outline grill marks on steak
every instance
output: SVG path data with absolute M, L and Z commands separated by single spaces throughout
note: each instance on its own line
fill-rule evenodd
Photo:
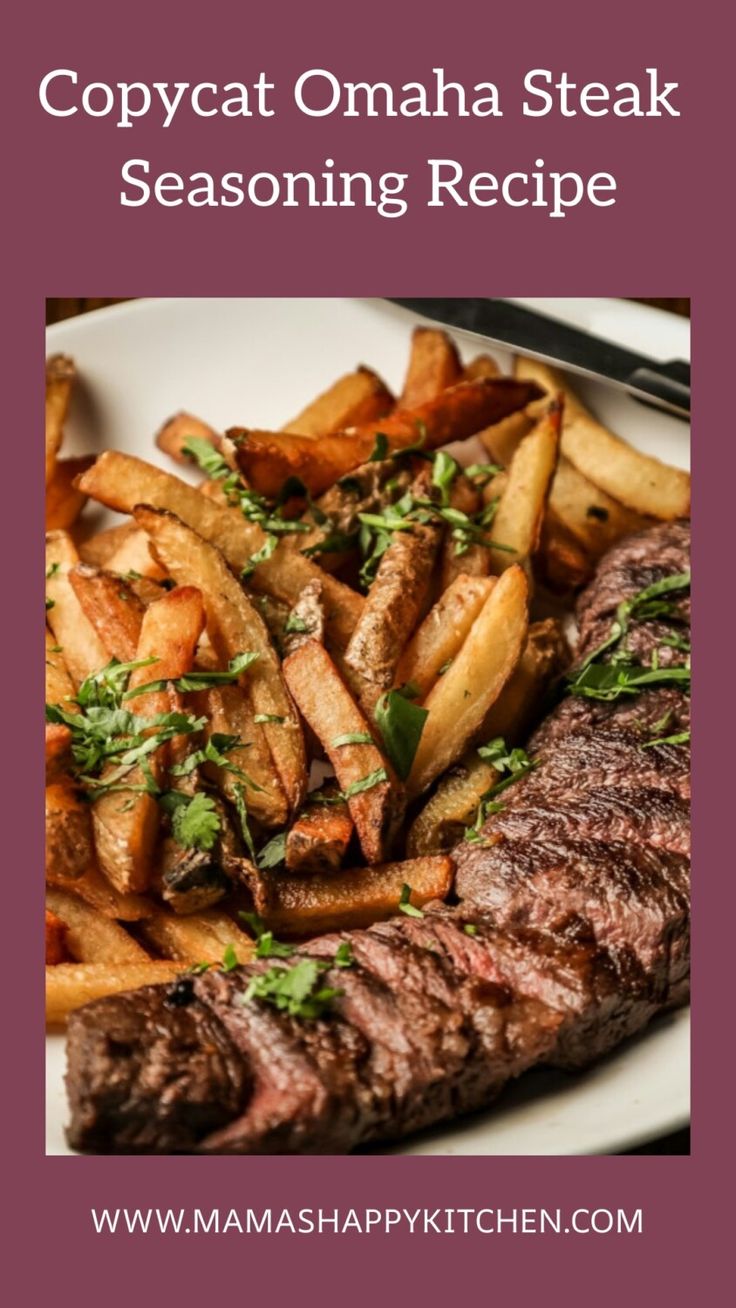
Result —
M 663 745 L 641 748 L 654 737 L 688 729 L 690 701 L 674 687 L 658 687 L 613 703 L 568 697 L 537 731 L 528 747 L 540 766 L 504 793 L 504 808 L 485 825 L 482 844 L 465 843 L 456 851 L 458 906 L 433 905 L 420 918 L 404 917 L 302 946 L 296 955 L 332 959 L 341 940 L 349 941 L 355 965 L 323 973 L 323 983 L 342 991 L 329 1017 L 301 1021 L 258 1001 L 242 1002 L 249 977 L 271 962 L 186 979 L 182 1006 L 181 982 L 95 1002 L 72 1016 L 69 1029 L 70 1141 L 75 1148 L 102 1151 L 294 1153 L 344 1152 L 373 1140 L 388 1140 L 489 1103 L 507 1081 L 536 1062 L 581 1067 L 641 1027 L 660 1009 L 686 998 L 689 966 L 688 747 Z M 687 570 L 688 529 L 669 523 L 622 543 L 608 554 L 579 605 L 583 648 L 603 641 L 618 603 L 661 576 Z M 631 623 L 630 646 L 651 655 L 670 631 L 682 631 L 683 605 L 674 622 Z

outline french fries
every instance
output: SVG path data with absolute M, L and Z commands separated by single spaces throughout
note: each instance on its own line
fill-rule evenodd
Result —
M 263 911 L 266 925 L 276 933 L 295 936 L 307 936 L 329 931 L 357 928 L 394 915 L 398 912 L 404 886 L 410 886 L 412 906 L 419 908 L 433 899 L 445 899 L 452 885 L 453 863 L 447 856 L 434 856 L 362 868 L 349 869 L 336 874 L 305 876 L 279 876 L 270 883 L 270 901 Z
M 148 957 L 145 951 L 121 925 L 98 911 L 73 893 L 53 888 L 46 888 L 46 906 L 63 922 L 65 929 L 65 947 L 72 960 L 83 963 L 128 963 L 145 962 Z
M 94 859 L 89 807 L 84 801 L 76 788 L 68 778 L 62 778 L 46 785 L 45 798 L 45 835 L 46 843 L 45 858 L 47 877 L 51 870 L 62 879 L 75 879 L 83 876 L 92 866 Z
M 96 866 L 92 866 L 81 876 L 73 881 L 74 894 L 107 917 L 122 921 L 138 921 L 150 915 L 153 907 L 152 901 L 143 896 L 129 893 L 121 893 L 105 878 Z M 54 862 L 49 867 L 47 859 L 46 885 L 63 889 L 68 889 L 68 882 Z
M 335 787 L 323 791 L 320 797 L 328 799 L 330 803 L 308 802 L 288 832 L 286 842 L 286 868 L 293 873 L 319 873 L 336 872 L 343 862 L 353 831 L 353 824 L 347 804 L 336 800 Z
M 244 675 L 255 711 L 264 718 L 264 731 L 276 770 L 291 810 L 296 812 L 306 792 L 307 779 L 304 743 L 301 727 L 282 677 L 281 668 L 262 618 L 230 571 L 221 552 L 168 512 L 139 506 L 135 511 L 136 520 L 148 533 L 157 556 L 170 574 L 182 584 L 196 586 L 202 595 L 206 613 L 208 635 L 223 665 L 244 651 L 259 655 Z
M 472 823 L 482 796 L 498 781 L 498 774 L 492 766 L 483 760 L 473 751 L 469 751 L 459 763 L 443 776 L 435 792 L 413 822 L 407 837 L 407 857 L 414 858 L 435 854 L 452 849 L 463 837 L 464 831 Z
M 302 435 L 313 439 L 333 434 L 349 427 L 373 421 L 389 413 L 394 405 L 393 397 L 381 378 L 369 368 L 361 367 L 340 378 L 314 400 L 295 418 L 280 429 L 285 433 Z
M 288 821 L 289 807 L 284 790 L 274 768 L 263 725 L 255 722 L 255 712 L 248 692 L 243 687 L 224 685 L 209 689 L 198 697 L 197 706 L 207 718 L 205 733 L 208 739 L 217 733 L 238 737 L 243 743 L 243 750 L 232 753 L 232 762 L 249 777 L 245 783 L 241 776 L 212 762 L 205 763 L 203 770 L 216 784 L 224 797 L 236 805 L 241 794 L 249 814 L 266 827 L 283 827 Z
M 56 965 L 68 960 L 68 954 L 65 946 L 66 928 L 64 923 L 52 912 L 46 909 L 45 916 L 45 965 Z
M 407 785 L 409 797 L 414 798 L 426 790 L 432 781 L 456 761 L 482 724 L 491 706 L 495 702 L 516 666 L 527 633 L 527 582 L 521 566 L 514 565 L 504 572 L 491 592 L 453 663 L 435 685 L 423 705 L 429 710 Z
M 579 472 L 568 459 L 560 456 L 550 490 L 548 505 L 550 512 L 593 560 L 597 560 L 611 546 L 623 537 L 643 529 L 651 520 L 635 513 L 597 487 Z
M 182 964 L 150 959 L 144 962 L 108 963 L 61 963 L 46 969 L 46 1021 L 49 1026 L 63 1025 L 71 1013 L 85 1004 L 114 994 L 172 981 L 183 971 Z
M 386 438 L 389 450 L 394 451 L 415 444 L 421 436 L 427 451 L 471 435 L 513 411 L 524 407 L 541 393 L 534 383 L 515 383 L 508 378 L 484 379 L 459 383 L 443 392 L 433 400 L 409 410 L 397 410 L 386 418 L 324 438 L 317 443 L 306 437 L 233 428 L 229 433 L 238 448 L 238 462 L 249 483 L 262 494 L 275 498 L 288 477 L 297 476 L 315 496 L 369 459 L 379 434 Z
M 463 374 L 464 380 L 470 380 L 462 371 L 457 350 L 445 332 L 433 328 L 417 327 L 412 334 L 409 363 L 399 404 L 400 409 L 409 410 L 436 399 L 445 389 L 456 384 Z
M 131 456 L 106 451 L 80 480 L 80 488 L 92 498 L 120 512 L 132 513 L 137 504 L 147 504 L 174 514 L 194 531 L 221 550 L 231 567 L 240 572 L 266 543 L 265 534 L 257 524 L 247 522 L 238 509 L 219 505 L 179 479 Z M 249 583 L 255 591 L 262 592 L 291 605 L 297 601 L 305 585 L 315 578 L 323 579 L 327 627 L 331 639 L 344 649 L 362 609 L 362 597 L 348 587 L 324 574 L 318 567 L 282 542 L 270 557 L 257 565 Z
M 127 790 L 110 790 L 95 801 L 92 812 L 96 851 L 101 870 L 120 892 L 140 892 L 148 888 L 152 880 L 154 850 L 159 830 L 160 816 L 157 798 L 146 789 L 146 776 L 140 767 L 133 767 L 121 783 Z M 191 670 L 197 643 L 203 627 L 204 614 L 199 592 L 192 588 L 182 587 L 167 594 L 145 611 L 135 655 L 136 661 L 156 660 L 150 664 L 132 669 L 127 691 L 137 690 L 152 681 L 171 680 L 181 677 Z M 152 719 L 172 709 L 169 690 L 160 690 L 137 696 L 130 704 L 138 718 Z M 167 758 L 167 749 L 161 746 L 147 757 L 147 766 L 154 781 L 160 784 Z M 113 761 L 102 775 L 103 784 L 118 773 L 118 766 Z
M 62 530 L 46 534 L 46 618 L 57 644 L 63 651 L 64 661 L 76 688 L 90 675 L 104 666 L 108 661 L 107 651 L 82 610 L 69 579 L 69 570 L 78 563 L 78 554 L 68 533 Z
M 53 478 L 57 456 L 62 443 L 64 425 L 68 412 L 75 375 L 75 366 L 71 359 L 59 353 L 46 360 L 45 441 L 45 479 L 47 487 Z
M 395 683 L 398 687 L 409 684 L 415 688 L 419 699 L 424 700 L 439 677 L 449 666 L 457 654 L 495 584 L 495 579 L 487 577 L 471 577 L 461 573 L 444 591 L 422 622 L 405 648 L 396 670 Z
M 390 545 L 383 555 L 360 617 L 345 653 L 345 661 L 365 680 L 384 690 L 393 684 L 397 664 L 404 646 L 413 632 L 425 603 L 442 532 L 435 524 L 413 524 L 410 531 L 395 531 Z
M 516 363 L 515 376 L 536 383 L 548 392 L 563 394 L 565 409 L 561 442 L 561 451 L 578 471 L 607 494 L 636 513 L 666 520 L 687 516 L 690 511 L 690 473 L 668 466 L 634 448 L 599 423 L 585 407 L 559 373 L 545 365 L 532 360 L 519 358 Z
M 94 461 L 94 456 L 82 456 L 82 457 L 57 460 L 46 488 L 45 521 L 47 530 L 70 528 L 75 524 L 86 502 L 86 497 L 76 486 L 76 480 Z
M 215 452 L 209 479 L 197 485 L 123 452 L 59 459 L 75 366 L 61 355 L 48 361 L 46 402 L 47 575 L 46 701 L 80 711 L 74 727 L 52 722 L 46 727 L 46 943 L 48 1019 L 55 1024 L 93 998 L 177 978 L 186 968 L 252 960 L 257 944 L 239 923 L 237 909 L 257 909 L 268 929 L 287 939 L 364 926 L 397 913 L 407 894 L 416 908 L 452 892 L 452 850 L 501 775 L 477 750 L 492 739 L 521 744 L 539 715 L 545 691 L 569 659 L 561 620 L 528 621 L 528 596 L 533 580 L 569 599 L 610 544 L 651 521 L 688 513 L 690 477 L 638 452 L 597 423 L 554 370 L 520 359 L 511 379 L 485 354 L 463 365 L 448 334 L 421 326 L 415 332 L 399 401 L 369 367 L 344 374 L 279 430 L 231 429 L 226 436 L 184 411 L 163 423 L 155 444 L 179 465 L 190 464 L 186 440 L 204 440 Z M 80 685 L 114 661 L 142 664 L 125 673 L 128 691 L 164 684 L 113 705 L 133 714 L 148 755 L 121 769 L 114 753 L 81 766 L 87 708 L 95 690 L 75 701 Z M 205 799 L 205 841 L 189 843 L 168 810 L 199 795 Z M 448 451 L 461 466 L 477 461 L 477 439 L 502 468 L 492 479 L 429 461 L 442 446 L 474 438 Z M 231 682 L 207 678 L 184 691 L 172 684 L 190 672 L 224 673 L 236 655 L 258 656 Z M 129 518 L 86 539 L 88 498 Z M 391 512 L 408 494 L 425 509 L 390 534 Z M 379 560 L 367 595 L 359 594 L 361 559 Z M 150 738 L 174 710 L 197 718 Z M 221 459 L 242 479 L 238 496 L 224 476 Z M 390 689 L 404 691 L 376 716 L 377 700 Z M 541 593 L 534 609 L 543 614 L 558 602 Z M 368 867 L 350 867 L 357 846 Z M 411 712 L 407 696 L 427 714 Z
M 499 574 L 516 562 L 523 564 L 537 551 L 547 497 L 557 461 L 560 435 L 561 412 L 559 406 L 553 403 L 545 416 L 520 442 L 509 468 L 506 486 L 493 521 L 492 530 L 493 540 L 505 548 L 492 548 L 490 552 L 493 570 Z
M 96 631 L 109 656 L 123 662 L 131 661 L 135 658 L 145 607 L 136 594 L 123 578 L 85 564 L 78 564 L 69 571 L 69 580 L 83 612 Z
M 177 462 L 183 464 L 191 464 L 191 458 L 185 451 L 186 442 L 192 438 L 205 441 L 216 448 L 218 444 L 218 433 L 208 424 L 188 413 L 182 411 L 176 414 L 164 423 L 155 437 L 156 446 Z
M 284 661 L 283 669 L 287 684 L 300 712 L 321 743 L 333 767 L 340 787 L 347 800 L 350 813 L 366 860 L 373 863 L 382 861 L 389 849 L 400 813 L 403 798 L 399 787 L 390 779 L 386 761 L 372 739 L 368 723 L 345 686 L 327 651 L 315 641 L 308 641 Z
M 231 950 L 238 963 L 248 963 L 253 957 L 255 949 L 254 941 L 239 928 L 231 917 L 222 912 L 210 910 L 206 912 L 182 917 L 163 909 L 157 911 L 140 925 L 144 939 L 165 957 L 184 963 L 221 963 L 226 950 Z

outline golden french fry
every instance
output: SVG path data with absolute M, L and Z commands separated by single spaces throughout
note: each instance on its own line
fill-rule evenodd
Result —
M 132 523 L 133 530 L 123 539 L 111 555 L 107 564 L 107 570 L 134 580 L 138 576 L 147 580 L 161 581 L 166 575 L 164 570 L 151 554 L 147 534 Z
M 45 479 L 47 487 L 53 477 L 56 460 L 63 439 L 63 427 L 67 417 L 75 373 L 75 367 L 72 359 L 58 353 L 46 360 L 45 441 Z
M 80 487 L 91 497 L 121 512 L 132 513 L 137 504 L 147 504 L 173 513 L 201 536 L 221 550 L 231 567 L 241 572 L 253 555 L 263 548 L 266 538 L 259 525 L 247 521 L 238 508 L 219 505 L 180 479 L 134 457 L 108 450 L 81 479 Z M 327 627 L 330 638 L 341 648 L 345 648 L 362 609 L 362 597 L 345 585 L 323 573 L 320 568 L 282 541 L 270 558 L 257 565 L 248 583 L 257 592 L 267 594 L 292 606 L 304 588 L 313 578 L 323 579 Z
M 644 528 L 651 520 L 635 513 L 597 487 L 579 472 L 568 459 L 560 456 L 550 490 L 548 508 L 585 551 L 595 560 L 620 539 Z
M 399 405 L 402 410 L 411 409 L 436 399 L 442 391 L 456 384 L 462 378 L 469 380 L 463 373 L 456 348 L 445 332 L 435 328 L 417 327 L 412 334 L 410 356 Z
M 67 529 L 75 524 L 86 502 L 86 497 L 75 485 L 76 480 L 94 461 L 94 455 L 57 460 L 51 477 L 46 486 L 45 521 L 46 530 Z
M 435 792 L 413 822 L 407 836 L 406 851 L 408 857 L 413 858 L 451 850 L 463 837 L 465 829 L 472 824 L 481 798 L 498 781 L 498 774 L 494 768 L 479 757 L 475 751 L 469 751 L 460 762 L 442 777 Z
M 105 666 L 109 660 L 107 651 L 80 606 L 69 579 L 69 571 L 79 563 L 77 551 L 68 533 L 64 531 L 53 531 L 46 535 L 46 617 L 57 645 L 62 648 L 64 661 L 76 688 L 91 674 Z
M 321 875 L 303 876 L 282 874 L 271 882 L 271 900 L 263 912 L 267 926 L 277 933 L 295 936 L 362 927 L 397 913 L 404 886 L 410 886 L 412 905 L 419 908 L 431 900 L 445 898 L 452 886 L 453 862 L 445 856 L 433 856 Z
M 103 568 L 108 568 L 110 560 L 129 535 L 141 531 L 133 523 L 126 521 L 113 527 L 104 529 L 82 542 L 78 546 L 79 557 L 82 562 Z M 116 567 L 115 571 L 122 571 Z
M 516 562 L 524 565 L 537 549 L 550 485 L 556 466 L 559 446 L 561 413 L 558 405 L 553 404 L 546 415 L 520 442 L 508 470 L 507 482 L 491 527 L 493 540 L 506 549 L 494 548 L 490 551 L 494 571 L 499 574 Z
M 84 875 L 74 880 L 73 885 L 74 894 L 107 917 L 122 921 L 137 921 L 150 915 L 152 911 L 152 901 L 140 895 L 119 893 L 103 875 L 96 866 L 91 866 Z M 46 882 L 48 886 L 67 889 L 69 885 L 68 879 L 61 875 L 57 869 L 53 867 L 46 870 Z
M 424 705 L 429 711 L 407 785 L 410 798 L 418 796 L 448 767 L 456 761 L 477 731 L 517 665 L 527 633 L 527 582 L 521 566 L 515 565 L 504 572 L 491 592 L 453 663 L 432 689 Z
M 52 1026 L 64 1024 L 71 1012 L 95 1000 L 114 994 L 175 980 L 182 971 L 182 964 L 148 959 L 144 962 L 102 963 L 61 963 L 46 969 L 46 1024 Z
M 441 529 L 434 523 L 424 525 L 414 524 L 410 531 L 397 531 L 381 560 L 358 623 L 345 653 L 345 662 L 365 680 L 382 690 L 387 689 L 393 684 L 397 665 L 403 649 L 414 631 L 426 601 L 431 577 L 441 538 Z
M 206 611 L 208 635 L 223 665 L 242 652 L 255 652 L 259 656 L 243 676 L 256 714 L 264 716 L 264 731 L 279 778 L 291 810 L 296 812 L 306 792 L 307 776 L 304 742 L 300 723 L 282 677 L 280 664 L 261 616 L 229 569 L 221 552 L 170 513 L 140 505 L 135 511 L 136 519 L 149 535 L 157 555 L 174 578 L 184 584 L 196 586 L 201 592 Z
M 286 867 L 290 873 L 316 873 L 337 872 L 344 858 L 353 832 L 353 824 L 347 804 L 332 802 L 328 805 L 314 801 L 306 805 L 288 832 L 286 840 Z M 333 787 L 322 792 L 331 800 L 335 799 Z
M 457 540 L 452 531 L 447 531 L 442 544 L 440 572 L 440 591 L 444 592 L 459 575 L 483 577 L 490 575 L 491 567 L 489 548 L 479 541 L 468 542 Z M 449 506 L 470 516 L 476 514 L 482 506 L 482 498 L 480 493 L 465 476 L 457 476 L 451 486 Z
M 208 720 L 204 733 L 209 737 L 214 733 L 239 737 L 244 747 L 242 751 L 236 749 L 230 757 L 233 764 L 247 774 L 249 781 L 211 762 L 204 765 L 204 772 L 214 781 L 225 798 L 235 805 L 241 793 L 248 812 L 263 825 L 269 827 L 283 827 L 288 820 L 289 808 L 284 790 L 276 773 L 262 724 L 254 721 L 255 713 L 248 692 L 242 686 L 224 685 L 211 688 L 198 697 L 197 703 Z
M 192 465 L 191 456 L 185 452 L 186 442 L 192 438 L 205 441 L 215 449 L 218 444 L 218 433 L 210 426 L 198 418 L 186 412 L 179 412 L 165 422 L 156 435 L 155 440 L 156 446 L 178 463 Z
M 186 963 L 221 963 L 225 952 L 231 949 L 238 963 L 246 963 L 252 960 L 255 950 L 254 941 L 225 913 L 209 910 L 203 913 L 179 916 L 165 909 L 159 909 L 141 924 L 141 931 L 146 941 L 166 958 Z
M 120 892 L 141 892 L 150 885 L 153 871 L 153 856 L 160 823 L 159 804 L 152 793 L 129 791 L 108 791 L 95 801 L 92 812 L 96 851 L 101 870 Z M 204 619 L 201 597 L 195 588 L 181 587 L 166 594 L 145 611 L 135 655 L 136 660 L 156 659 L 154 663 L 134 669 L 129 677 L 128 690 L 133 691 L 153 681 L 177 679 L 191 670 Z M 159 690 L 138 696 L 129 702 L 138 717 L 151 719 L 172 709 L 169 690 Z M 148 756 L 148 765 L 155 781 L 161 782 L 167 758 L 167 749 L 160 747 Z M 145 787 L 146 777 L 139 767 L 133 767 L 121 783 L 128 787 Z M 114 760 L 102 774 L 103 782 L 118 770 Z
M 307 641 L 286 659 L 283 668 L 288 687 L 304 719 L 320 741 L 333 767 L 342 791 L 346 794 L 351 818 L 356 828 L 364 856 L 368 862 L 379 862 L 387 853 L 401 810 L 401 788 L 391 780 L 385 759 L 372 739 L 368 723 L 351 696 L 326 650 L 315 641 Z
M 482 743 L 501 736 L 512 746 L 523 740 L 534 719 L 544 693 L 553 677 L 563 670 L 569 661 L 570 653 L 561 624 L 557 619 L 550 618 L 530 624 L 522 655 L 514 671 L 498 697 L 488 711 L 477 736 Z
M 515 367 L 515 375 L 521 379 L 536 383 L 552 394 L 562 393 L 564 397 L 564 417 L 561 441 L 561 451 L 580 473 L 613 498 L 637 513 L 665 520 L 688 516 L 690 512 L 690 475 L 688 471 L 671 467 L 633 447 L 599 423 L 581 402 L 562 374 L 536 361 L 518 358 Z
M 56 965 L 68 960 L 68 955 L 65 944 L 66 932 L 66 926 L 56 915 L 47 908 L 45 912 L 45 962 L 47 966 Z
M 535 560 L 535 570 L 538 569 L 545 584 L 551 591 L 563 594 L 577 590 L 591 578 L 594 568 L 592 556 L 587 553 L 573 535 L 559 519 L 548 504 L 541 530 L 540 547 Z
M 314 400 L 295 418 L 281 429 L 283 432 L 317 438 L 332 434 L 348 427 L 368 422 L 382 417 L 390 412 L 394 404 L 393 397 L 380 377 L 369 368 L 361 367 L 340 378 Z
M 58 704 L 73 698 L 74 692 L 74 686 L 64 661 L 64 653 L 47 627 L 45 633 L 45 703 Z
M 45 796 L 46 874 L 48 879 L 51 873 L 63 879 L 75 879 L 83 876 L 93 864 L 94 857 L 89 806 L 84 801 L 70 780 L 63 777 L 46 786 Z
M 402 655 L 396 671 L 395 684 L 400 687 L 409 683 L 417 689 L 417 699 L 424 700 L 435 682 L 456 656 L 495 584 L 495 579 L 488 577 L 473 577 L 460 574 L 451 583 L 418 627 Z
M 239 464 L 251 485 L 264 495 L 276 497 L 289 476 L 297 476 L 315 496 L 370 458 L 379 434 L 385 437 L 390 451 L 414 444 L 421 437 L 427 450 L 469 436 L 537 398 L 540 393 L 535 384 L 516 383 L 507 378 L 460 382 L 442 392 L 433 400 L 410 410 L 396 410 L 386 418 L 321 439 L 318 443 L 307 437 L 233 429 L 229 434 L 237 446 Z
M 73 960 L 82 963 L 104 963 L 145 962 L 148 957 L 145 951 L 121 925 L 102 914 L 74 893 L 49 887 L 46 892 L 46 906 L 63 922 L 66 929 L 65 943 L 69 954 Z
M 123 578 L 87 564 L 78 564 L 69 571 L 69 579 L 80 606 L 97 633 L 109 656 L 123 662 L 127 662 L 135 658 L 145 608 L 137 595 Z
M 463 369 L 463 379 L 472 381 L 484 378 L 493 378 L 501 375 L 501 370 L 495 360 L 489 354 L 478 354 Z

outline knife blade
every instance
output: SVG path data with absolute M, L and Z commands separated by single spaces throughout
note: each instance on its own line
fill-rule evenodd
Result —
M 508 347 L 550 364 L 615 385 L 642 402 L 664 410 L 682 419 L 690 419 L 690 364 L 680 360 L 660 362 L 600 338 L 567 323 L 504 299 L 472 298 L 391 298 L 390 302 L 448 327 L 461 330 L 487 343 Z

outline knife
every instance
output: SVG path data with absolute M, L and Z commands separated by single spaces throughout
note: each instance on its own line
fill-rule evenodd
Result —
M 528 309 L 508 300 L 481 298 L 392 298 L 391 302 L 451 328 L 460 329 L 489 343 L 511 348 L 547 363 L 615 385 L 642 402 L 667 411 L 683 420 L 690 417 L 690 365 L 680 359 L 662 363 L 605 340 L 550 316 Z

